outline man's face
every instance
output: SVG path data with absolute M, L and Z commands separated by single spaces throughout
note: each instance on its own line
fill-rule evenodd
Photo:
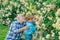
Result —
M 21 21 L 25 20 L 24 19 L 24 15 L 22 14 L 20 14 L 18 19 Z

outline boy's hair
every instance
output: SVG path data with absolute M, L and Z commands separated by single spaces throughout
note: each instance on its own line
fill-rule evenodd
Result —
M 32 20 L 33 19 L 33 15 L 31 13 L 27 13 L 25 19 L 28 20 Z

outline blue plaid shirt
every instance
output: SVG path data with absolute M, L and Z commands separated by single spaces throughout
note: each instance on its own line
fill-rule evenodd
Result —
M 25 22 L 21 23 L 17 21 L 13 21 L 15 22 L 12 22 L 9 30 L 6 37 L 6 40 L 20 40 L 21 38 L 21 34 L 24 32 L 22 31 L 23 32 L 18 32 L 18 28 L 19 29 L 25 26 Z

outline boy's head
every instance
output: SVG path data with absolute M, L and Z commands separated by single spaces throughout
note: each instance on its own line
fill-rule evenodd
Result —
M 17 19 L 17 20 L 22 22 L 24 19 L 24 15 L 23 14 L 18 14 Z
M 26 20 L 28 20 L 28 21 L 33 19 L 33 15 L 30 13 L 26 14 L 26 18 L 25 16 Z

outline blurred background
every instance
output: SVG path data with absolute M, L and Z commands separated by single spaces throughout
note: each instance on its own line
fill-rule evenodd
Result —
M 0 40 L 4 40 L 5 37 L 9 28 L 11 22 L 15 20 L 17 15 L 21 13 L 22 14 L 27 15 L 25 14 L 29 12 L 36 16 L 38 21 L 37 22 L 37 23 L 39 27 L 33 35 L 33 39 L 31 40 L 60 40 L 60 0 L 0 0 Z

